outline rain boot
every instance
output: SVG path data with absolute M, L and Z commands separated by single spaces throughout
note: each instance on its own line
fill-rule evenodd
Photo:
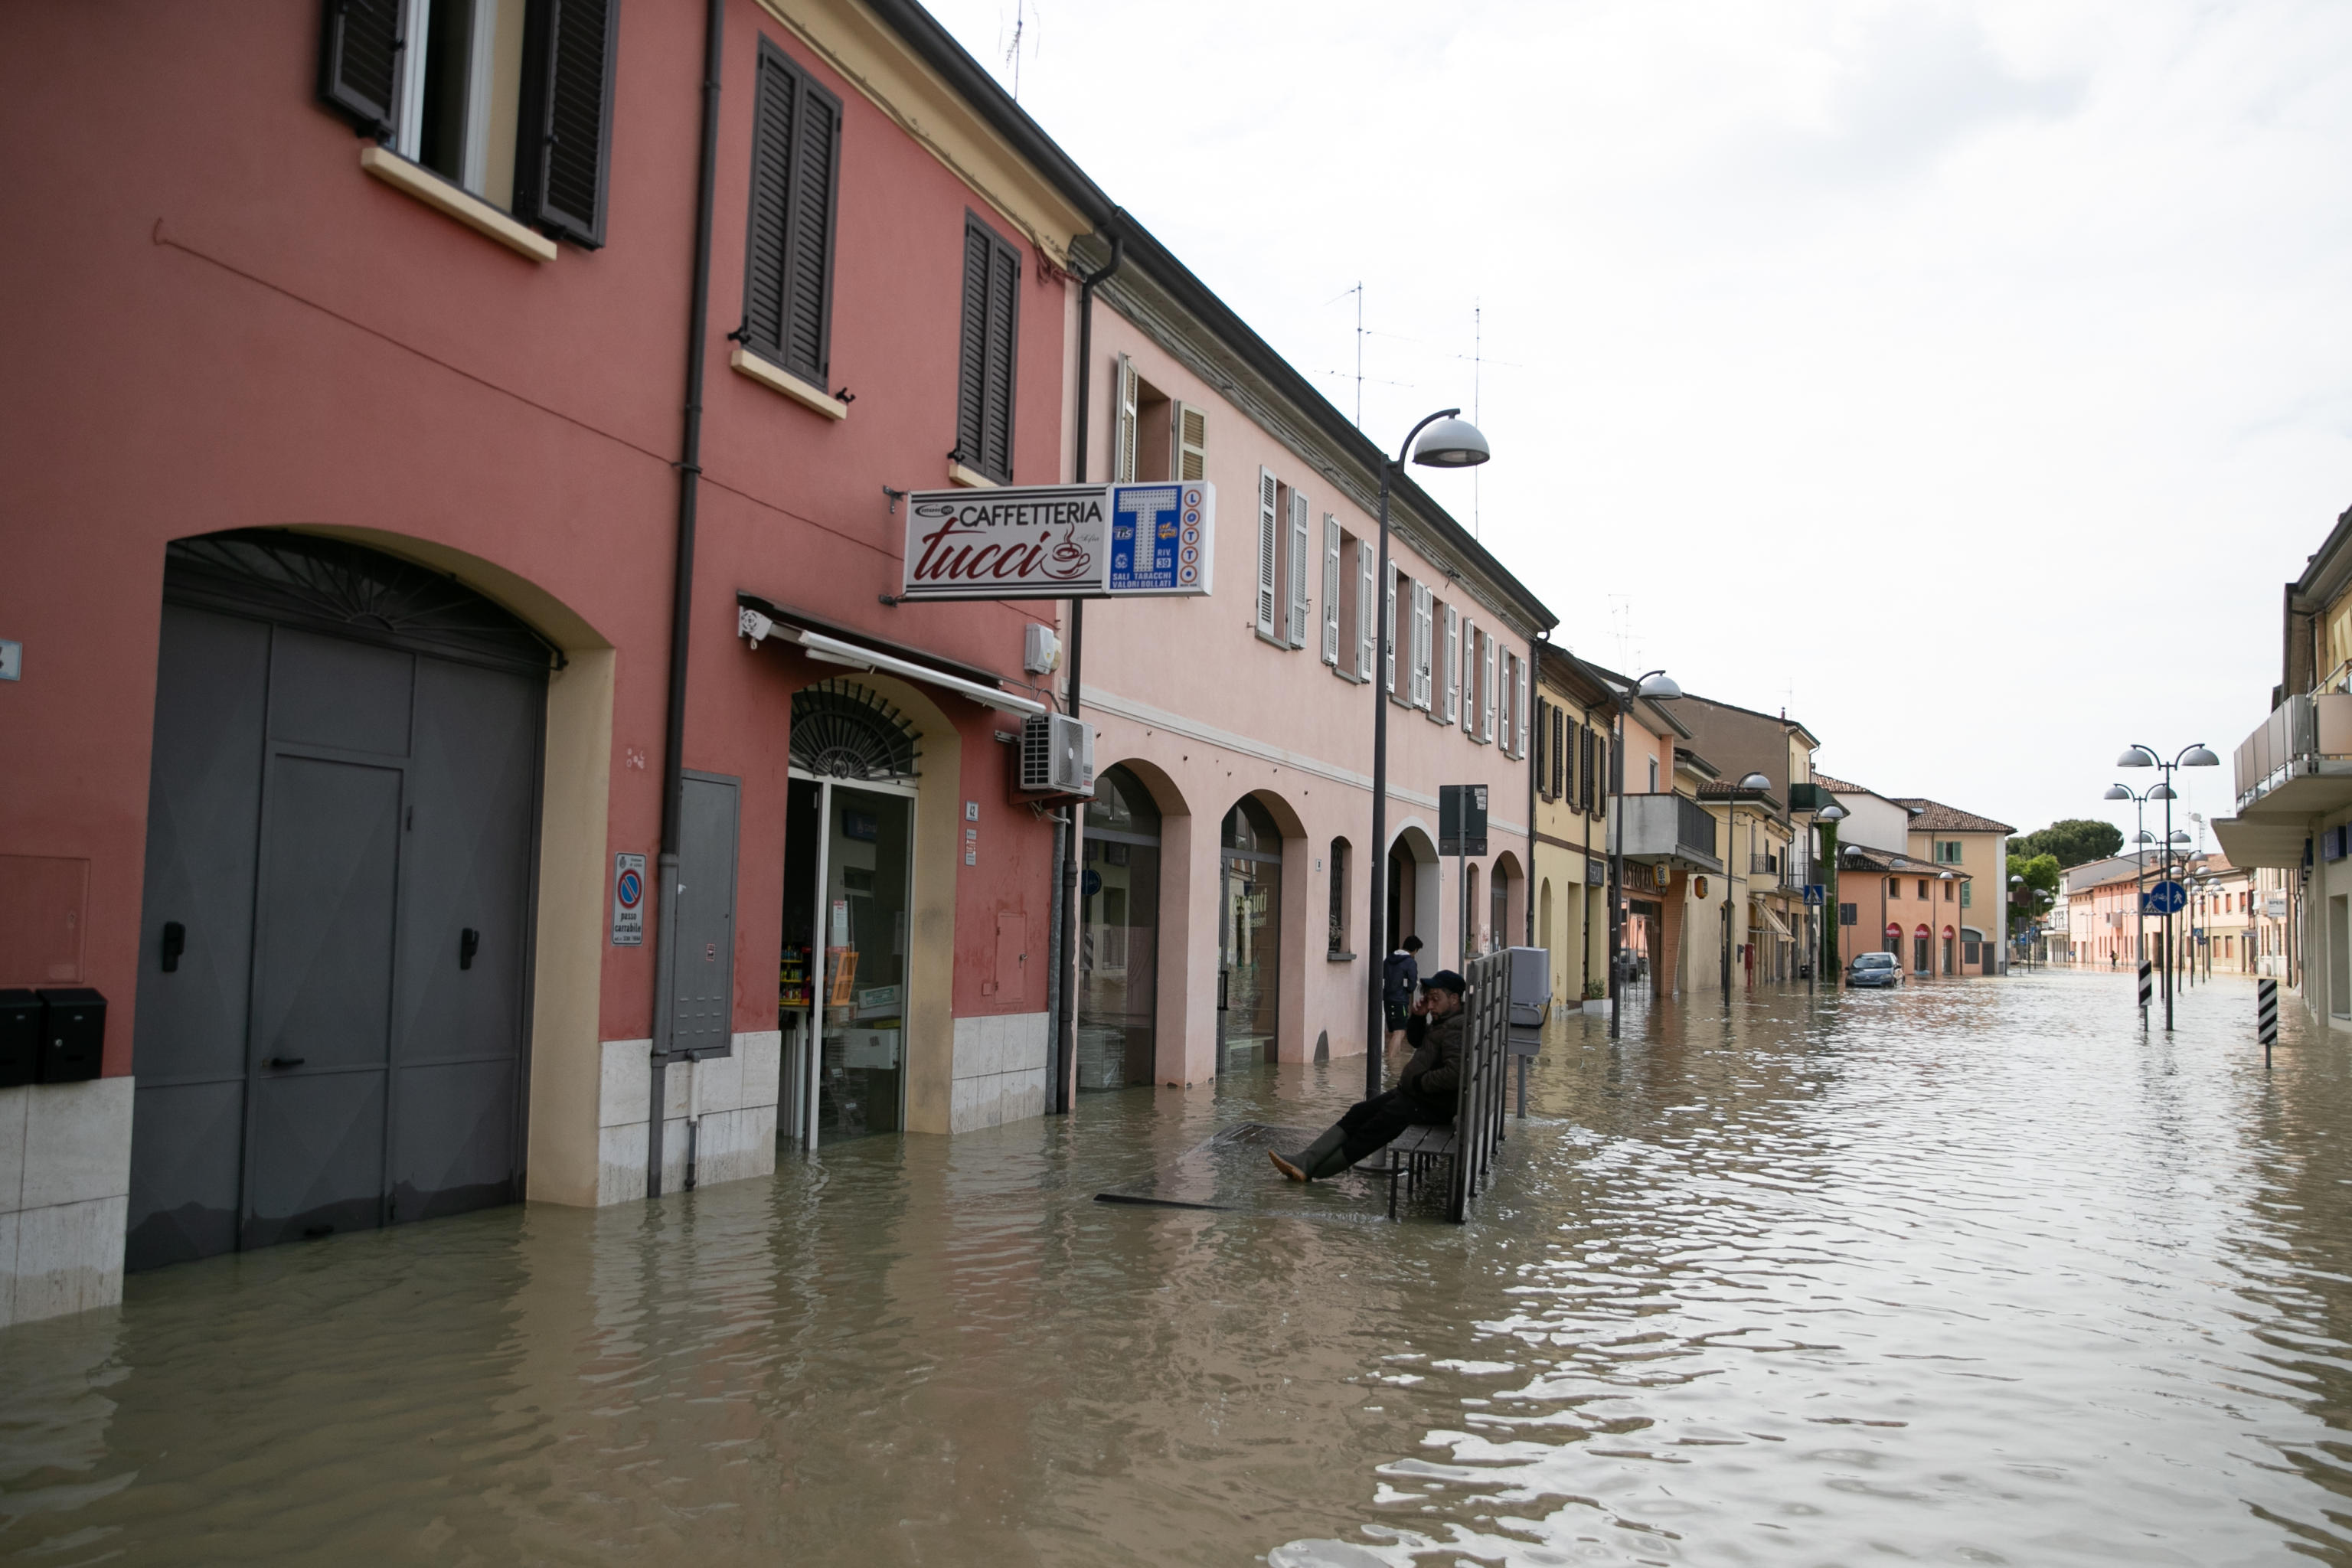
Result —
M 1311 1181 L 1347 1168 L 1341 1150 L 1346 1135 L 1343 1126 L 1335 1124 L 1298 1155 L 1286 1157 L 1276 1152 L 1271 1157 L 1278 1170 L 1294 1181 Z M 1321 1167 L 1339 1162 L 1328 1172 Z

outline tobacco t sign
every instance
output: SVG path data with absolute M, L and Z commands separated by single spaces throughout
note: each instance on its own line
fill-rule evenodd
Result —
M 1203 481 L 1119 486 L 1087 485 L 919 491 L 908 495 L 903 599 L 985 598 L 1014 599 L 1196 595 L 1209 593 L 1213 540 L 1214 488 Z

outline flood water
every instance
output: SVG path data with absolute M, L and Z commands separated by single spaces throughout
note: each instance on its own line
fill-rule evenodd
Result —
M 2346 1051 L 2307 1039 L 2294 1005 L 2273 1072 L 2252 1040 L 2252 984 L 2225 981 L 2184 995 L 2175 1036 L 2138 1034 L 2126 976 L 2055 973 L 1864 994 L 1699 999 L 1629 1017 L 1622 1043 L 1582 1017 L 1553 1028 L 1493 1191 L 1466 1226 L 1375 1219 L 1369 1192 L 1267 1190 L 1266 1208 L 1222 1213 L 1098 1205 L 1238 1121 L 1309 1123 L 1351 1099 L 1360 1062 L 1269 1070 L 1213 1089 L 1087 1095 L 1077 1118 L 954 1139 L 870 1138 L 750 1182 L 601 1213 L 521 1207 L 133 1276 L 122 1309 L 0 1332 L 0 1557 L 49 1564 L 226 1562 L 1389 1564 L 1519 1563 L 2248 1563 L 2352 1561 L 2352 1117 Z

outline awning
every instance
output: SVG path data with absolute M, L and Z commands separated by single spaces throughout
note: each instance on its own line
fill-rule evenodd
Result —
M 1049 712 L 1046 703 L 987 682 L 985 672 L 962 665 L 971 675 L 959 674 L 945 667 L 952 661 L 908 649 L 902 654 L 883 651 L 865 641 L 816 629 L 822 623 L 747 594 L 739 593 L 739 632 L 755 650 L 769 637 L 795 646 L 812 658 L 857 670 L 877 671 L 943 689 L 998 710 L 1033 717 Z
M 1781 938 L 1792 938 L 1793 934 L 1780 914 L 1769 905 L 1757 905 L 1766 922 Z

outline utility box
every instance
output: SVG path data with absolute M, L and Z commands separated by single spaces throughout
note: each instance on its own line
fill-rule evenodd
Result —
M 1514 947 L 1508 950 L 1509 1003 L 1507 1047 L 1511 1055 L 1530 1056 L 1539 1054 L 1541 1031 L 1548 1017 L 1551 998 L 1549 950 L 1537 947 Z
M 43 1006 L 37 994 L 31 989 L 0 989 L 0 1089 L 29 1084 L 37 1080 Z
M 38 1081 L 51 1083 L 96 1079 L 100 1074 L 107 1001 L 97 990 L 82 987 L 41 989 L 37 994 L 42 1005 Z
M 1025 718 L 1020 736 L 1017 790 L 1024 794 L 1093 797 L 1095 782 L 1093 726 L 1066 715 L 1049 712 Z

